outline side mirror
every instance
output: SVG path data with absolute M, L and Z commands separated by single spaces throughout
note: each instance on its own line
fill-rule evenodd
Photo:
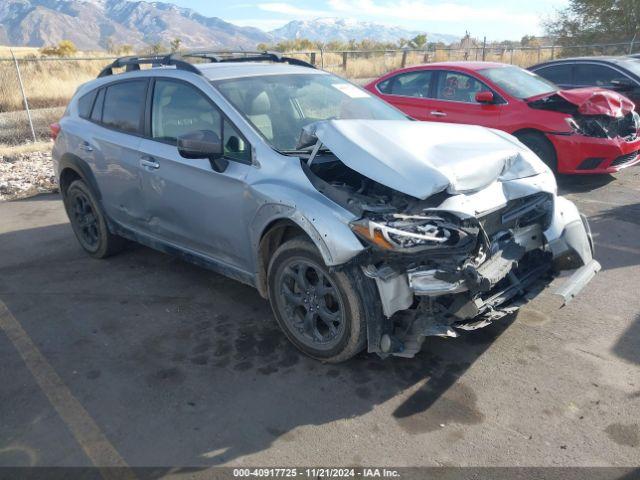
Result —
M 218 135 L 214 132 L 207 130 L 200 130 L 181 135 L 177 139 L 177 146 L 179 154 L 184 158 L 193 159 L 197 159 L 206 158 L 212 160 L 219 158 L 223 155 L 223 151 L 222 144 Z
M 475 101 L 482 104 L 489 104 L 494 103 L 494 97 L 493 92 L 489 91 L 481 91 L 476 93 L 475 97 Z
M 627 78 L 616 79 L 611 81 L 612 89 L 619 91 L 628 91 L 634 89 L 636 86 L 634 82 Z

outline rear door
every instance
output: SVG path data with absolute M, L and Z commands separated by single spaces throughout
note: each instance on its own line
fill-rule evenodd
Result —
M 250 254 L 245 211 L 246 199 L 245 179 L 251 168 L 251 147 L 238 130 L 203 92 L 190 83 L 176 79 L 158 78 L 153 81 L 149 99 L 147 138 L 143 139 L 140 146 L 139 163 L 142 173 L 147 213 L 147 228 L 152 235 L 166 243 L 190 250 L 215 259 L 224 264 L 246 270 Z M 225 149 L 225 158 L 232 159 L 224 171 L 215 171 L 208 159 L 185 159 L 178 152 L 176 139 L 181 135 L 201 130 L 213 131 L 221 140 Z
M 499 95 L 483 82 L 474 77 L 462 72 L 447 70 L 439 70 L 435 86 L 435 97 L 432 101 L 432 107 L 430 111 L 430 120 L 455 123 L 481 125 L 494 128 L 498 127 L 501 113 L 504 106 L 504 102 Z M 497 102 L 492 104 L 481 104 L 474 99 L 479 91 L 492 91 Z
M 99 126 L 87 130 L 87 134 L 79 148 L 92 167 L 102 196 L 102 204 L 109 218 L 127 227 L 140 228 L 145 222 L 145 208 L 138 159 L 138 149 L 142 138 L 145 101 L 148 85 L 148 79 L 137 79 L 113 82 L 98 91 L 89 120 Z
M 434 84 L 434 70 L 418 70 L 401 73 L 391 77 L 377 84 L 376 87 L 381 97 L 411 117 L 418 120 L 432 120 Z

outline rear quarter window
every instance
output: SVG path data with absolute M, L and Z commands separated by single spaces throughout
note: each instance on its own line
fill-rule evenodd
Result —
M 82 96 L 78 101 L 78 113 L 80 117 L 86 119 L 90 117 L 92 108 L 96 97 L 97 92 L 98 91 L 94 90 Z
M 113 84 L 107 87 L 105 92 L 103 109 L 102 114 L 102 124 L 107 127 L 113 128 L 127 133 L 142 134 L 142 122 L 144 110 L 147 84 L 147 80 L 134 80 Z

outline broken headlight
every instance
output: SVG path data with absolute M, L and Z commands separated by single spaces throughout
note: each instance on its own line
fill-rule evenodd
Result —
M 589 116 L 577 115 L 564 119 L 571 130 L 575 133 L 591 137 L 602 138 L 613 138 L 617 137 L 628 138 L 635 138 L 640 128 L 640 116 L 637 112 L 633 111 L 622 117 L 617 118 L 600 115 Z
M 409 253 L 426 249 L 431 249 L 446 246 L 456 246 L 464 239 L 468 238 L 469 234 L 441 216 L 392 214 L 373 219 L 362 219 L 355 221 L 350 224 L 353 231 L 361 238 L 382 249 Z

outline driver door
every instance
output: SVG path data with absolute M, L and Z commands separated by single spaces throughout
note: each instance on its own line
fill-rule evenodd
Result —
M 430 120 L 454 123 L 480 125 L 498 129 L 500 117 L 504 103 L 483 104 L 476 101 L 474 96 L 481 91 L 492 91 L 495 98 L 501 100 L 497 93 L 475 77 L 457 71 L 441 70 L 439 72 L 435 97 L 433 101 L 433 108 Z
M 251 147 L 237 129 L 205 94 L 190 83 L 174 79 L 155 79 L 151 103 L 149 110 L 150 125 L 148 129 L 148 138 L 143 139 L 140 146 L 141 155 L 139 161 L 142 176 L 147 218 L 147 228 L 152 236 L 166 243 L 210 257 L 230 266 L 246 270 L 250 247 L 246 232 L 246 222 L 244 212 L 245 179 L 251 168 Z M 222 140 L 226 159 L 232 160 L 224 171 L 214 171 L 209 159 L 185 159 L 179 153 L 176 145 L 178 136 L 201 130 L 210 130 Z

